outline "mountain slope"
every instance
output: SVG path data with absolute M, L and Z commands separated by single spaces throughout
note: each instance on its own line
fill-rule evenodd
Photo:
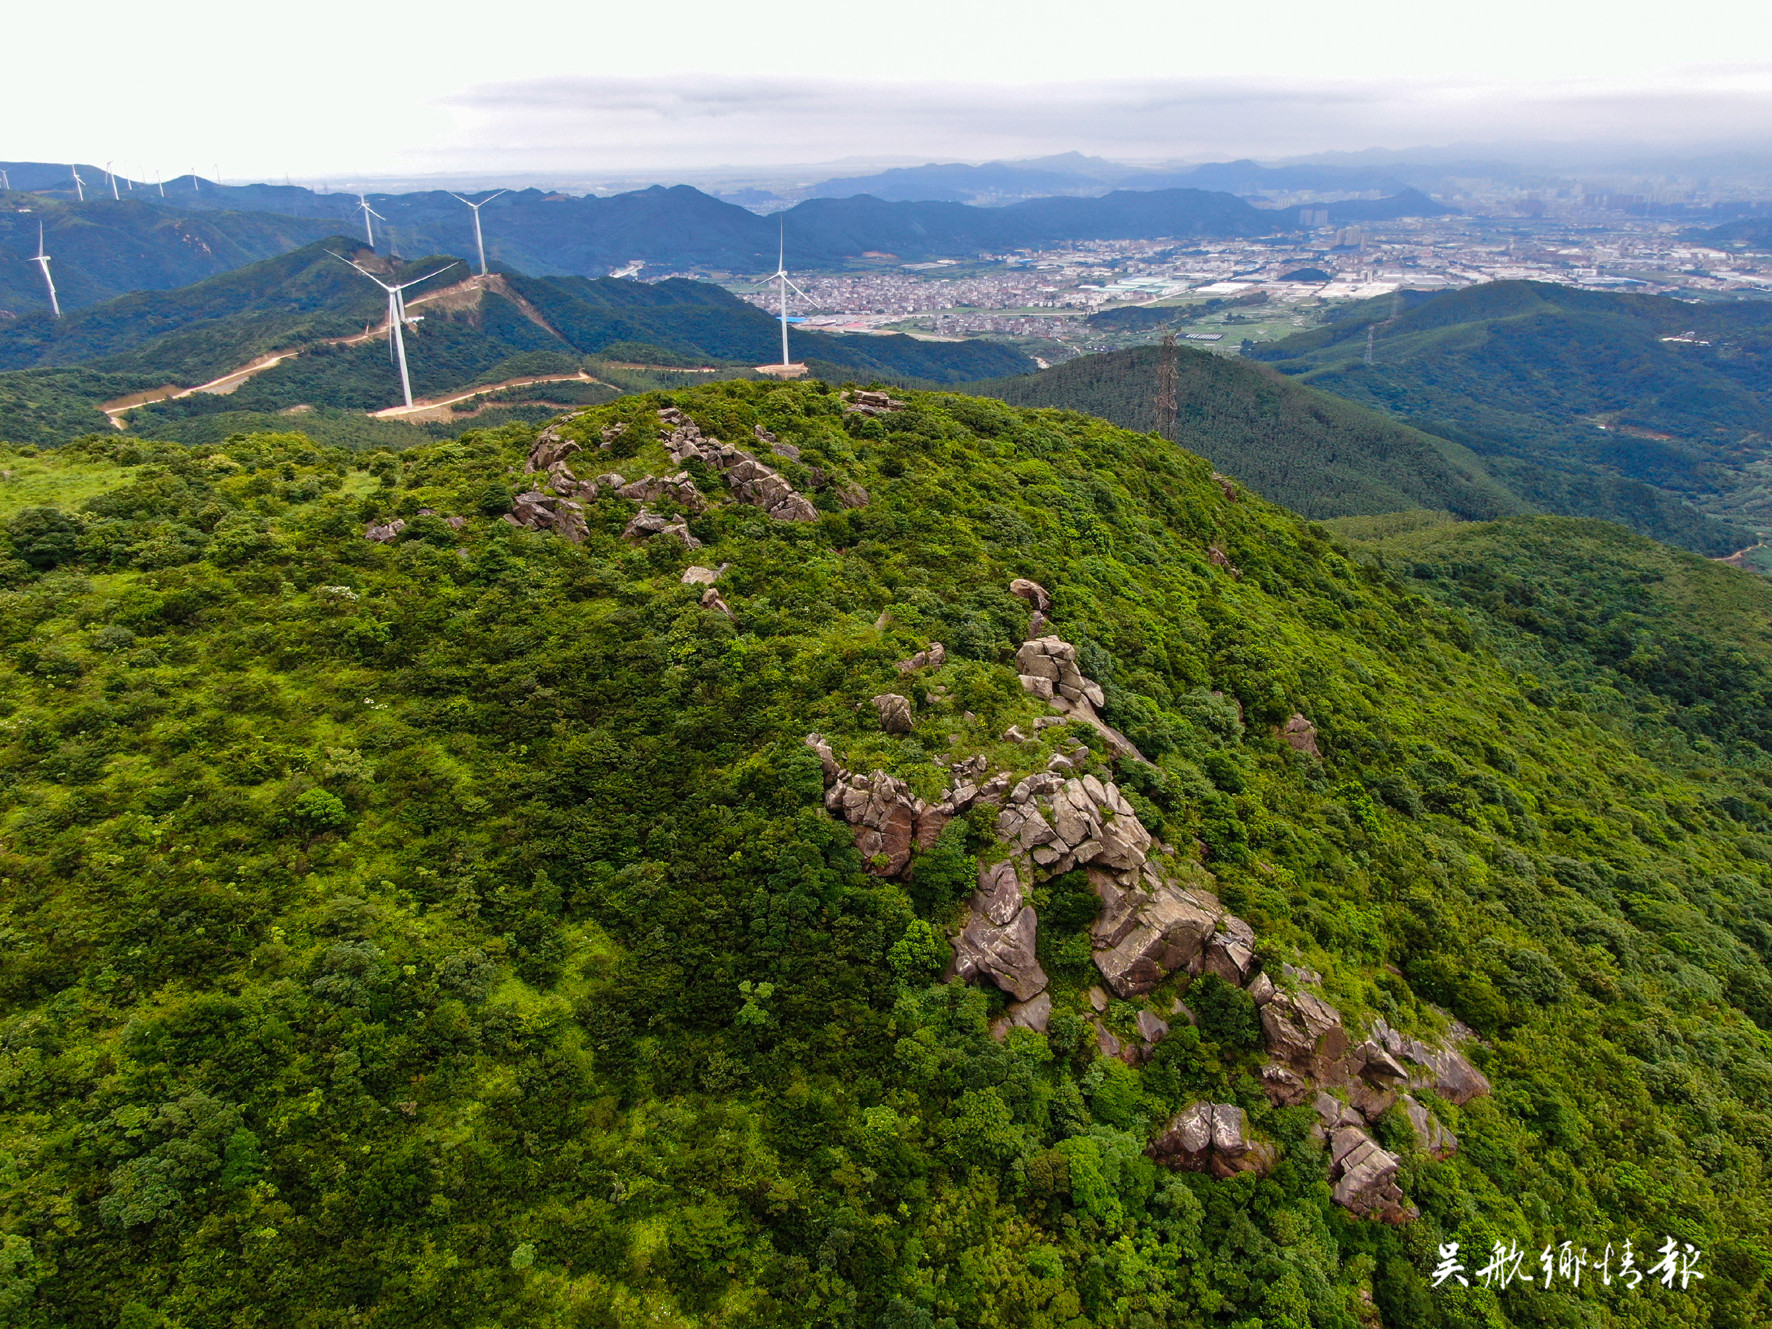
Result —
M 1649 535 L 1719 555 L 1751 542 L 1751 528 L 1772 529 L 1772 506 L 1766 498 L 1767 437 L 1772 436 L 1772 305 L 1761 302 L 1698 305 L 1665 298 L 1590 292 L 1541 283 L 1507 281 L 1428 296 L 1364 301 L 1323 327 L 1248 352 L 1307 382 L 1466 444 L 1524 498 L 1549 509 L 1624 521 Z M 1374 363 L 1365 364 L 1369 331 Z M 1698 518 L 1687 503 L 1712 515 Z
M 185 388 L 208 384 L 278 352 L 286 359 L 225 388 L 147 406 L 131 415 L 136 429 L 168 429 L 200 416 L 322 407 L 369 411 L 396 404 L 400 385 L 379 329 L 385 321 L 385 295 L 337 257 L 342 254 L 391 280 L 439 275 L 408 293 L 409 309 L 423 318 L 406 333 L 414 394 L 432 397 L 526 373 L 575 371 L 581 358 L 615 349 L 747 368 L 779 357 L 779 323 L 716 285 L 679 279 L 650 283 L 608 278 L 529 278 L 515 272 L 470 279 L 466 264 L 442 255 L 400 265 L 336 237 L 172 292 L 140 292 L 51 321 L 46 315 L 0 324 L 0 438 L 50 444 L 76 433 L 110 428 L 99 406 L 170 385 Z M 795 330 L 792 353 L 861 377 L 942 382 L 1023 370 L 1032 363 L 1020 353 L 999 344 L 927 342 L 904 336 L 850 338 Z
M 1457 445 L 1396 425 L 1378 414 L 1297 386 L 1243 362 L 1184 346 L 1176 350 L 1178 375 L 1176 440 L 1274 501 L 1318 518 L 1419 508 L 1445 509 L 1469 520 L 1526 512 L 1532 509 L 1489 475 L 1480 461 Z M 1154 405 L 1161 348 L 1148 346 L 1081 357 L 1028 376 L 969 385 L 969 390 L 1027 407 L 1055 407 L 1101 416 L 1129 429 L 1157 430 Z
M 140 200 L 97 199 L 78 205 L 18 192 L 0 192 L 0 308 L 15 317 L 48 312 L 49 302 L 40 271 L 28 258 L 37 253 L 38 227 L 42 222 L 60 307 L 65 311 L 83 309 L 131 291 L 181 287 L 296 248 L 326 235 L 335 229 L 318 220 L 260 213 L 229 212 L 181 213 Z
M 113 439 L 6 459 L 7 592 L 0 608 L 0 864 L 9 943 L 0 956 L 0 1190 L 8 1315 L 25 1326 L 373 1322 L 416 1326 L 594 1324 L 1417 1327 L 1765 1323 L 1772 1198 L 1763 1166 L 1772 1083 L 1766 670 L 1732 625 L 1638 608 L 1655 567 L 1735 597 L 1741 621 L 1772 618 L 1772 585 L 1612 532 L 1601 576 L 1551 560 L 1483 595 L 1481 548 L 1398 578 L 1389 553 L 1345 549 L 1152 436 L 971 397 L 919 393 L 875 419 L 814 384 L 730 383 L 673 395 L 690 423 L 732 441 L 766 430 L 802 450 L 780 475 L 815 498 L 812 521 L 772 521 L 706 467 L 686 525 L 705 547 L 622 536 L 636 504 L 600 490 L 578 544 L 502 521 L 534 434 L 514 428 L 393 455 L 347 457 L 291 436 L 239 437 L 212 451 Z M 1216 974 L 1092 1002 L 1108 873 L 1039 879 L 1031 890 L 1051 1009 L 1044 1031 L 988 1032 L 1006 997 L 988 984 L 937 981 L 980 862 L 1002 855 L 993 806 L 955 818 L 900 876 L 829 807 L 813 729 L 852 771 L 888 773 L 932 801 L 971 757 L 1017 781 L 1067 752 L 1154 831 L 1151 862 L 1248 919 L 1272 1005 L 1314 984 L 1351 1032 L 1439 1040 L 1457 1015 L 1492 1094 L 1415 1091 L 1457 1147 L 1362 1092 L 1412 1219 L 1357 1218 L 1332 1198 L 1316 1111 L 1271 1104 L 1254 998 Z M 1147 764 L 1035 699 L 1017 677 L 1029 606 L 1006 589 L 1020 575 L 1051 589 L 1050 618 Z M 656 396 L 598 406 L 551 434 L 585 443 L 578 470 L 672 473 Z M 1527 658 L 1543 635 L 1511 610 L 1531 576 L 1548 606 L 1623 608 L 1636 650 L 1617 661 Z M 1223 1180 L 1145 1154 L 1185 1108 L 1213 1102 L 1262 1152 Z M 1612 1278 L 1487 1288 L 1477 1268 L 1501 1239 L 1531 1255 L 1562 1240 L 1613 1248 Z M 1616 1277 L 1625 1238 L 1646 1270 L 1667 1234 L 1703 1253 L 1689 1288 Z M 1555 546 L 1565 522 L 1490 527 L 1501 548 Z M 1676 679 L 1643 663 L 1686 651 L 1684 632 L 1714 647 Z M 910 731 L 884 733 L 871 697 L 902 694 Z M 1456 1245 L 1472 1286 L 1429 1283 L 1445 1246 Z M 715 588 L 681 582 L 689 559 L 722 570 Z M 390 545 L 364 540 L 363 523 L 402 516 Z M 939 638 L 947 659 L 898 668 Z

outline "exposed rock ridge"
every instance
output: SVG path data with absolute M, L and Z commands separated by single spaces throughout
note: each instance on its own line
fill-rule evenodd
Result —
M 681 465 L 694 457 L 725 476 L 736 498 L 758 507 L 775 520 L 804 522 L 817 520 L 818 513 L 811 503 L 788 483 L 780 474 L 743 449 L 704 435 L 696 424 L 675 407 L 658 411 L 661 422 L 671 427 L 662 440 L 673 461 Z

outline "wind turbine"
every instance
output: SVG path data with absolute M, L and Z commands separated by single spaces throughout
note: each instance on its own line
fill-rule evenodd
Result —
M 190 170 L 190 176 L 192 180 L 194 193 L 200 193 L 200 189 L 199 178 L 194 166 Z
M 160 197 L 165 198 L 165 193 L 162 173 L 157 169 L 156 175 L 157 177 L 156 182 Z
M 78 171 L 77 165 L 71 166 L 72 178 L 77 190 L 77 201 L 84 202 L 83 185 L 83 181 Z
M 106 172 L 106 177 L 113 191 L 114 201 L 120 200 L 120 195 L 117 188 L 116 177 L 111 168 L 114 163 L 107 161 Z
M 379 218 L 385 221 L 385 217 L 375 211 L 367 202 L 365 195 L 359 192 L 359 202 L 357 210 L 363 211 L 366 230 L 366 236 L 369 247 L 373 252 L 375 245 L 371 218 Z
M 0 188 L 10 192 L 11 188 L 8 173 L 2 168 L 0 168 Z
M 384 289 L 388 297 L 388 320 L 392 345 L 399 368 L 405 407 L 410 408 L 413 404 L 402 330 L 406 318 L 402 293 L 405 289 L 423 282 L 457 265 L 453 262 L 407 283 L 391 284 L 384 282 L 366 269 L 341 255 L 333 254 L 339 259 Z
M 791 364 L 788 346 L 788 289 L 792 290 L 810 303 L 812 298 L 791 281 L 785 269 L 785 222 L 782 226 L 777 272 L 767 279 L 765 284 L 779 282 L 780 298 L 780 313 L 782 348 L 782 364 L 785 368 Z
M 40 220 L 39 231 L 39 251 L 31 260 L 39 265 L 46 284 L 52 307 L 53 315 L 57 320 L 60 316 L 59 303 L 54 283 L 49 270 L 50 257 L 44 251 L 44 238 L 43 225 Z
M 478 250 L 480 276 L 487 276 L 487 271 L 480 217 L 480 209 L 509 190 L 500 190 L 476 204 L 452 192 L 451 195 L 472 209 Z

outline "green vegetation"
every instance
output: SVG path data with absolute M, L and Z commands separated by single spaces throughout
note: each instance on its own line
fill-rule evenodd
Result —
M 642 1326 L 1417 1327 L 1764 1325 L 1772 1234 L 1772 912 L 1772 585 L 1591 522 L 1391 520 L 1355 544 L 1213 479 L 1211 464 L 1159 439 L 1073 415 L 930 391 L 880 419 L 845 413 L 828 386 L 734 381 L 607 403 L 559 427 L 594 450 L 606 424 L 630 426 L 610 461 L 630 477 L 670 469 L 652 411 L 670 401 L 722 439 L 771 432 L 869 503 L 777 524 L 710 482 L 698 549 L 621 538 L 632 504 L 592 500 L 582 545 L 500 521 L 534 430 L 519 425 L 391 452 L 343 452 L 293 434 L 239 435 L 199 449 L 111 436 L 1 456 L 0 815 L 0 1307 L 19 1326 Z M 1435 1110 L 1462 1142 L 1449 1161 L 1410 1152 L 1401 1182 L 1423 1216 L 1400 1228 L 1356 1220 L 1332 1203 L 1309 1109 L 1272 1109 L 1258 1087 L 1246 995 L 1197 982 L 1198 1026 L 1179 1025 L 1142 1070 L 1096 1055 L 1085 1022 L 1091 892 L 1072 875 L 1039 886 L 1054 1005 L 1049 1034 L 988 1035 L 1000 993 L 937 981 L 959 900 L 993 837 L 988 810 L 953 821 L 904 883 L 869 876 L 801 738 L 816 728 L 855 769 L 888 769 L 928 797 L 963 753 L 1021 772 L 1078 743 L 1256 930 L 1267 965 L 1308 964 L 1341 1011 L 1429 1036 L 1461 1017 L 1495 1094 Z M 1657 1242 L 1668 1232 L 1706 1252 L 1694 1287 L 1428 1288 L 1438 1244 L 1549 1243 Z M 998 737 L 1044 713 L 1015 679 L 1026 605 L 1005 590 L 1020 575 L 1053 591 L 1053 621 L 1107 692 L 1105 713 L 1151 760 L 1110 760 L 1092 729 L 1058 725 L 1024 746 Z M 1198 1098 L 1241 1105 L 1282 1156 L 1267 1179 L 1166 1172 L 1141 1152 L 1173 1112 Z M 1141 1007 L 1168 1017 L 1179 980 L 1103 1015 L 1125 1037 Z M 910 694 L 914 731 L 882 734 L 869 697 Z M 689 559 L 717 568 L 730 619 L 680 580 Z M 1322 758 L 1292 751 L 1273 732 L 1295 710 L 1315 724 Z M 950 649 L 941 669 L 907 677 L 893 664 L 938 638 Z M 362 522 L 401 515 L 398 543 L 366 542 Z
M 1377 413 L 1298 386 L 1269 371 L 1187 346 L 1176 347 L 1177 389 L 1176 440 L 1272 500 L 1315 518 L 1377 513 L 1427 506 L 1448 509 L 1469 520 L 1532 511 L 1487 473 L 1482 462 L 1458 445 L 1396 424 Z M 1162 347 L 1145 346 L 1082 357 L 1028 376 L 971 384 L 967 389 L 1023 406 L 1061 407 L 1101 417 L 1137 431 L 1159 428 L 1154 402 Z
M 222 394 L 195 394 L 133 412 L 128 422 L 136 434 L 202 443 L 236 432 L 242 412 L 258 427 L 279 427 L 263 418 L 298 408 L 366 412 L 398 403 L 398 379 L 383 338 L 365 334 L 385 317 L 385 296 L 334 256 L 342 253 L 388 279 L 410 280 L 442 268 L 435 281 L 408 293 L 409 310 L 423 319 L 405 333 L 414 395 L 429 399 L 537 373 L 575 373 L 586 356 L 658 366 L 719 366 L 728 377 L 779 356 L 777 323 L 712 283 L 673 279 L 651 284 L 610 278 L 531 278 L 504 272 L 482 287 L 450 292 L 469 272 L 459 261 L 439 256 L 396 265 L 335 237 L 176 291 L 139 292 L 65 317 L 21 319 L 0 327 L 0 371 L 0 439 L 47 445 L 109 424 L 96 407 L 131 393 L 211 382 L 273 352 L 301 351 Z M 794 333 L 794 353 L 837 370 L 898 381 L 943 382 L 1021 371 L 1031 363 L 1018 352 L 996 344 L 923 342 L 906 336 L 847 338 L 817 333 Z M 220 414 L 235 418 L 231 427 L 191 423 Z M 508 412 L 506 418 L 543 418 L 539 410 Z M 355 436 L 389 442 L 366 425 Z M 659 383 L 608 380 L 625 389 Z M 334 428 L 326 440 L 344 442 L 348 433 Z
M 1748 301 L 1696 304 L 1668 298 L 1589 292 L 1543 283 L 1501 282 L 1427 296 L 1411 292 L 1358 303 L 1327 325 L 1246 352 L 1310 383 L 1470 448 L 1499 480 L 1534 507 L 1568 515 L 1606 518 L 1674 544 L 1716 557 L 1755 543 L 1754 530 L 1772 530 L 1772 484 L 1766 473 L 1766 437 L 1772 433 L 1772 388 L 1767 353 L 1772 344 L 1772 302 Z M 1365 363 L 1370 333 L 1373 363 Z

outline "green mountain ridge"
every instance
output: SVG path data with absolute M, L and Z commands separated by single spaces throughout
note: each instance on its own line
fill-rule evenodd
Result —
M 433 282 L 408 292 L 411 308 L 425 319 L 406 333 L 414 394 L 423 399 L 531 373 L 572 373 L 585 357 L 613 352 L 655 356 L 664 362 L 748 367 L 779 357 L 779 326 L 770 316 L 712 284 L 676 278 L 654 283 L 608 278 L 533 278 L 501 271 L 489 284 L 432 300 L 470 275 L 465 263 L 440 255 L 398 265 L 337 237 L 173 291 L 135 293 L 51 321 L 44 315 L 0 325 L 0 437 L 39 444 L 111 426 L 96 408 L 105 402 L 170 384 L 194 388 L 275 352 L 301 350 L 299 355 L 246 380 L 226 395 L 198 394 L 143 408 L 130 417 L 137 432 L 175 432 L 208 415 L 270 416 L 299 407 L 367 411 L 398 403 L 398 380 L 383 340 L 359 336 L 385 318 L 385 296 L 336 256 L 348 257 L 391 279 L 407 280 L 444 268 Z M 905 336 L 849 338 L 794 331 L 793 353 L 856 374 L 940 382 L 1021 370 L 1032 363 L 1015 350 L 996 344 L 924 342 Z
M 1382 414 L 1300 386 L 1264 368 L 1187 346 L 1177 346 L 1175 440 L 1276 502 L 1315 518 L 1394 512 L 1414 508 L 1444 509 L 1468 521 L 1527 513 L 1533 509 L 1490 476 L 1481 461 L 1458 445 L 1394 423 Z M 1077 358 L 1030 375 L 967 385 L 968 390 L 1026 407 L 1059 407 L 1109 419 L 1125 428 L 1155 432 L 1162 426 L 1154 406 L 1163 347 L 1147 346 Z
M 1601 524 L 1535 516 L 1448 526 L 1374 517 L 1347 541 L 1214 475 L 1214 461 L 1081 415 L 935 391 L 849 401 L 823 383 L 732 382 L 599 404 L 542 432 L 516 425 L 391 454 L 330 451 L 297 434 L 240 436 L 201 449 L 120 437 L 0 456 L 0 874 L 8 945 L 0 955 L 0 1305 L 17 1325 L 203 1327 L 239 1324 L 1169 1327 L 1754 1326 L 1769 1318 L 1772 1121 L 1772 585 Z M 1457 1147 L 1376 1100 L 1369 1130 L 1415 1217 L 1383 1224 L 1335 1203 L 1317 1110 L 1273 1102 L 1255 986 L 1164 972 L 1149 990 L 1101 994 L 1106 875 L 1029 873 L 1050 1017 L 992 1037 L 1008 998 L 989 982 L 941 981 L 975 884 L 1008 851 L 994 805 L 959 812 L 896 872 L 831 802 L 813 731 L 848 772 L 886 774 L 932 804 L 964 769 L 1111 781 L 1151 839 L 1151 863 L 1249 921 L 1259 971 L 1292 1004 L 1313 986 L 1358 1036 L 1445 1039 L 1456 1016 L 1492 1093 L 1418 1096 Z M 1476 1273 L 1492 1248 L 1623 1245 L 1647 1268 L 1665 1237 L 1690 1244 L 1704 1280 L 1490 1285 Z M 1102 715 L 1145 759 L 1030 692 L 1021 579 L 1100 696 Z M 1260 1166 L 1216 1178 L 1160 1143 L 1203 1102 L 1237 1110 Z M 552 484 L 580 504 L 576 540 L 507 523 L 517 489 Z M 689 471 L 645 501 L 694 540 L 637 534 L 637 502 L 544 464 L 632 481 Z M 766 516 L 756 478 L 696 439 L 751 446 L 806 505 L 799 521 Z M 1432 1276 L 1455 1243 L 1471 1286 Z M 570 511 L 541 489 L 512 515 Z
M 1772 380 L 1767 373 L 1772 302 L 1693 303 L 1659 297 L 1583 291 L 1544 283 L 1502 282 L 1430 295 L 1386 296 L 1351 306 L 1330 324 L 1274 343 L 1247 347 L 1247 353 L 1307 382 L 1461 443 L 1476 453 L 1500 480 L 1539 508 L 1624 521 L 1643 532 L 1715 555 L 1753 543 L 1752 532 L 1772 529 L 1768 440 L 1772 435 Z M 1714 518 L 1712 525 L 1680 515 L 1683 504 Z

